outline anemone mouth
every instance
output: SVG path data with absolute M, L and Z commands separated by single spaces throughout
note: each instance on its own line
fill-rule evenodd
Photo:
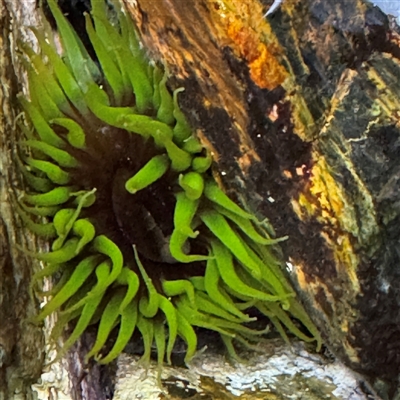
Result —
M 30 190 L 22 199 L 18 212 L 32 231 L 51 240 L 51 252 L 31 255 L 47 263 L 46 268 L 34 276 L 33 282 L 46 276 L 61 276 L 53 290 L 46 294 L 51 298 L 33 321 L 38 322 L 54 312 L 60 314 L 52 335 L 55 340 L 68 322 L 73 323 L 73 330 L 58 353 L 60 358 L 90 325 L 96 324 L 97 338 L 87 357 L 94 357 L 101 363 L 110 362 L 123 350 L 135 331 L 142 336 L 144 344 L 143 360 L 149 360 L 153 341 L 157 350 L 158 362 L 169 361 L 177 336 L 187 343 L 186 361 L 195 354 L 197 339 L 194 327 L 218 331 L 232 357 L 236 357 L 233 341 L 253 348 L 266 329 L 256 330 L 247 324 L 255 319 L 248 314 L 252 308 L 269 318 L 286 340 L 286 329 L 303 340 L 320 342 L 319 334 L 299 303 L 283 273 L 274 248 L 279 240 L 269 236 L 265 225 L 232 201 L 217 185 L 211 172 L 211 156 L 194 135 L 178 105 L 178 90 L 171 95 L 166 86 L 167 75 L 158 67 L 150 65 L 139 45 L 134 26 L 123 11 L 116 7 L 120 25 L 114 26 L 108 21 L 103 3 L 92 2 L 92 20 L 86 16 L 87 32 L 99 61 L 100 68 L 91 59 L 53 0 L 47 0 L 59 30 L 64 51 L 62 59 L 41 33 L 36 32 L 43 54 L 39 55 L 22 45 L 28 59 L 27 68 L 30 86 L 30 101 L 21 97 L 21 102 L 33 131 L 26 129 L 21 151 L 21 167 Z M 103 348 L 112 331 L 116 331 L 116 341 L 106 355 Z M 291 316 L 300 321 L 310 332 L 308 337 L 293 323 Z

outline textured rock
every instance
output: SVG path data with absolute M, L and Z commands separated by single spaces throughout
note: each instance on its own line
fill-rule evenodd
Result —
M 127 355 L 121 356 L 118 362 L 117 382 L 114 400 L 125 400 L 139 398 L 146 400 L 196 398 L 216 399 L 286 399 L 321 400 L 325 399 L 368 400 L 357 379 L 351 371 L 338 361 L 329 361 L 322 356 L 310 353 L 302 343 L 294 343 L 292 347 L 287 346 L 280 340 L 272 340 L 260 346 L 260 354 L 254 353 L 241 354 L 247 361 L 243 363 L 228 363 L 225 357 L 207 350 L 196 357 L 189 365 L 190 369 L 163 367 L 161 379 L 161 388 L 157 380 L 158 369 L 154 364 L 147 369 L 137 364 L 136 359 Z

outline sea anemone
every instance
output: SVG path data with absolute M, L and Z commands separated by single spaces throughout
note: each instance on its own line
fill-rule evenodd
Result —
M 85 15 L 87 33 L 97 58 L 93 61 L 78 36 L 53 0 L 47 1 L 56 22 L 61 42 L 62 56 L 42 31 L 34 30 L 42 53 L 37 53 L 21 42 L 29 83 L 29 98 L 19 96 L 27 122 L 21 125 L 25 136 L 20 145 L 19 155 L 21 168 L 28 188 L 19 201 L 18 212 L 28 228 L 51 242 L 51 252 L 29 253 L 47 266 L 33 277 L 32 288 L 44 277 L 54 277 L 54 288 L 45 294 L 49 299 L 33 321 L 38 323 L 56 311 L 59 317 L 51 335 L 55 342 L 68 324 L 73 328 L 57 355 L 61 357 L 90 325 L 96 326 L 97 338 L 86 359 L 93 357 L 100 363 L 109 363 L 121 353 L 136 329 L 141 333 L 144 345 L 143 360 L 148 362 L 154 342 L 159 362 L 169 361 L 178 336 L 187 343 L 185 362 L 192 358 L 197 348 L 197 327 L 218 332 L 231 356 L 236 357 L 235 342 L 253 348 L 266 330 L 253 322 L 261 314 L 267 316 L 286 340 L 288 331 L 306 341 L 321 341 L 318 333 L 299 302 L 285 276 L 276 250 L 279 239 L 271 238 L 272 231 L 266 221 L 261 222 L 230 199 L 217 184 L 212 171 L 212 156 L 193 133 L 178 104 L 179 88 L 171 94 L 166 85 L 167 74 L 161 67 L 150 62 L 140 45 L 134 25 L 120 5 L 114 4 L 117 21 L 114 25 L 107 17 L 106 3 L 93 0 L 91 15 Z M 106 352 L 103 348 L 110 336 L 116 340 Z

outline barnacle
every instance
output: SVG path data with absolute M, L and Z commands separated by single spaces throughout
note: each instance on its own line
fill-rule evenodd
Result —
M 37 54 L 21 42 L 29 81 L 30 99 L 19 97 L 32 130 L 22 126 L 26 137 L 21 142 L 19 153 L 21 169 L 28 187 L 18 206 L 19 214 L 31 230 L 51 241 L 51 251 L 32 255 L 48 265 L 34 276 L 32 286 L 44 277 L 57 277 L 58 282 L 48 294 L 50 299 L 33 321 L 39 322 L 56 311 L 59 318 L 52 335 L 56 340 L 66 324 L 71 323 L 74 329 L 58 353 L 60 358 L 90 325 L 97 325 L 97 338 L 87 357 L 104 364 L 112 361 L 124 348 L 136 330 L 140 332 L 144 345 L 143 361 L 148 361 L 154 342 L 158 355 L 158 362 L 170 361 L 176 338 L 181 337 L 187 344 L 186 362 L 195 354 L 197 343 L 196 326 L 219 332 L 230 354 L 235 357 L 234 341 L 253 348 L 265 331 L 253 328 L 254 310 L 267 316 L 286 339 L 286 329 L 304 340 L 320 342 L 319 334 L 296 298 L 282 271 L 275 249 L 278 239 L 271 238 L 262 223 L 231 200 L 219 187 L 213 177 L 211 156 L 194 135 L 178 104 L 179 88 L 171 95 L 166 85 L 167 73 L 149 62 L 139 44 L 135 28 L 124 11 L 115 4 L 119 24 L 113 25 L 107 17 L 105 2 L 93 1 L 91 16 L 86 15 L 86 28 L 98 60 L 94 62 L 53 0 L 47 0 L 58 27 L 63 51 L 62 58 L 42 31 L 35 30 L 42 54 Z M 108 353 L 103 348 L 113 330 L 115 341 Z M 292 316 L 308 329 L 309 337 L 293 322 Z

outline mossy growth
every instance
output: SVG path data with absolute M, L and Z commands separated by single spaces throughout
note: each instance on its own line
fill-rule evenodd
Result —
M 169 362 L 178 336 L 187 343 L 185 362 L 192 358 L 197 349 L 197 327 L 218 332 L 232 357 L 236 357 L 235 343 L 254 348 L 265 332 L 263 327 L 254 329 L 255 315 L 266 315 L 286 340 L 288 331 L 303 340 L 320 342 L 320 336 L 296 297 L 283 272 L 276 248 L 279 239 L 270 238 L 266 226 L 231 200 L 218 186 L 212 174 L 212 157 L 193 133 L 178 105 L 178 90 L 171 94 L 166 85 L 167 75 L 162 68 L 151 63 L 140 45 L 134 25 L 124 10 L 116 3 L 117 25 L 107 18 L 106 5 L 101 1 L 93 1 L 91 15 L 86 15 L 86 29 L 97 58 L 94 62 L 54 0 L 47 0 L 61 37 L 62 55 L 58 54 L 55 44 L 41 31 L 34 30 L 40 46 L 39 54 L 21 43 L 29 82 L 29 99 L 19 96 L 27 122 L 23 127 L 26 136 L 21 143 L 19 155 L 27 189 L 19 203 L 19 213 L 31 231 L 51 242 L 51 252 L 29 253 L 47 266 L 33 277 L 32 287 L 45 277 L 55 277 L 55 287 L 46 294 L 48 301 L 33 321 L 40 322 L 53 313 L 59 314 L 52 335 L 55 343 L 67 325 L 72 328 L 57 356 L 62 356 L 90 325 L 96 327 L 97 338 L 86 359 L 93 357 L 100 363 L 108 363 L 120 355 L 136 329 L 143 338 L 144 348 L 143 361 L 148 362 L 154 345 L 160 362 Z M 114 341 L 105 351 L 104 346 L 110 337 Z

